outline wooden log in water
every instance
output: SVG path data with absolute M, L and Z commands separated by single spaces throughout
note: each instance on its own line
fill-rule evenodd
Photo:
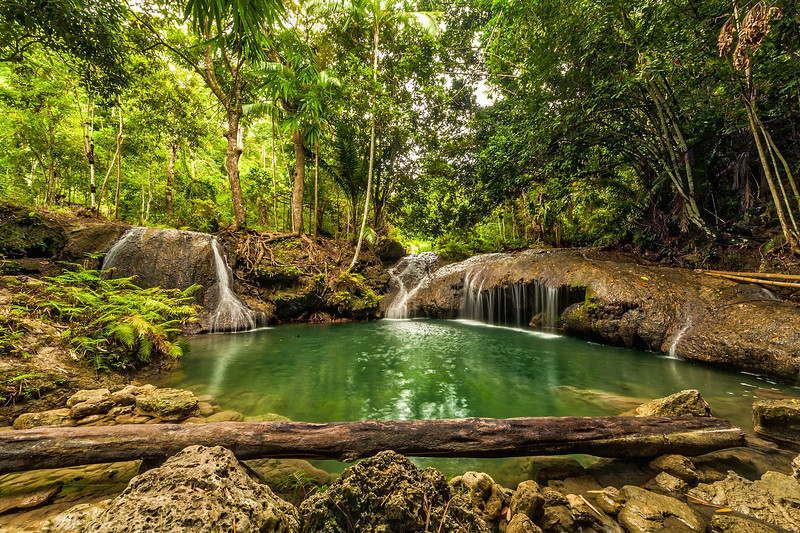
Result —
M 448 457 L 504 457 L 577 453 L 611 457 L 651 457 L 669 453 L 696 455 L 720 449 L 745 445 L 743 432 L 726 420 L 714 418 L 649 417 L 555 417 L 496 419 L 479 418 L 401 421 L 368 421 L 329 423 L 277 422 L 226 422 L 202 424 L 176 424 L 130 425 L 34 429 L 0 432 L 0 473 L 139 459 L 159 460 L 173 455 L 189 445 L 221 446 L 231 449 L 239 459 L 272 458 L 332 459 L 350 461 L 374 455 L 381 451 L 390 450 L 409 456 Z

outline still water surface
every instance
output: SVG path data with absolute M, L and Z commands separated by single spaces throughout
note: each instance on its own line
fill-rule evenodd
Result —
M 575 393 L 577 388 L 646 401 L 689 388 L 699 389 L 715 413 L 751 433 L 750 411 L 754 399 L 782 393 L 798 394 L 798 388 L 754 375 L 728 372 L 653 353 L 596 344 L 569 337 L 525 329 L 506 328 L 465 321 L 421 320 L 383 320 L 374 322 L 325 325 L 289 325 L 236 334 L 198 336 L 190 339 L 191 350 L 174 385 L 202 394 L 211 394 L 223 408 L 237 410 L 248 416 L 277 413 L 296 421 L 323 422 L 374 419 L 420 419 L 468 417 L 591 416 L 618 414 L 625 405 L 613 398 Z M 471 459 L 446 461 L 439 459 L 430 463 L 453 473 L 472 469 L 495 470 L 484 462 Z

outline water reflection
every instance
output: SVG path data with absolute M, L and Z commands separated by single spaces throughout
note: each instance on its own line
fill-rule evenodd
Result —
M 462 321 L 394 320 L 366 323 L 323 326 L 286 326 L 233 335 L 210 335 L 191 339 L 192 351 L 185 361 L 183 379 L 177 386 L 191 388 L 199 394 L 211 393 L 224 408 L 238 410 L 249 416 L 276 412 L 295 420 L 315 422 L 372 419 L 421 419 L 477 416 L 502 418 L 521 416 L 594 416 L 621 412 L 619 397 L 647 400 L 688 388 L 700 389 L 715 413 L 749 430 L 750 410 L 754 397 L 772 389 L 796 394 L 797 387 L 778 385 L 757 376 L 727 372 L 645 352 L 597 345 L 572 338 L 529 330 L 488 326 Z

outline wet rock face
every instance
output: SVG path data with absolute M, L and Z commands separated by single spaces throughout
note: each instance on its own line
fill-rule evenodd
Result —
M 800 375 L 800 359 L 796 356 L 800 341 L 800 308 L 790 303 L 777 301 L 767 292 L 741 291 L 742 285 L 686 270 L 618 262 L 619 258 L 593 250 L 530 250 L 516 254 L 488 254 L 445 266 L 436 270 L 428 286 L 406 302 L 410 315 L 449 318 L 458 317 L 465 305 L 465 291 L 470 286 L 498 294 L 511 287 L 527 287 L 529 294 L 536 285 L 557 289 L 560 299 L 557 308 L 559 327 L 570 333 L 610 343 L 655 350 L 692 360 L 794 380 Z
M 105 253 L 117 239 L 123 235 L 131 227 L 126 225 L 88 223 L 74 225 L 67 231 L 64 245 L 58 254 L 58 260 L 76 263 L 83 263 L 92 254 Z M 99 268 L 101 261 L 89 259 L 87 263 L 88 268 L 95 269 Z
M 114 268 L 112 278 L 136 276 L 136 284 L 146 288 L 159 286 L 165 288 L 186 289 L 194 283 L 202 287 L 195 295 L 198 303 L 209 309 L 213 309 L 215 305 L 217 275 L 215 270 L 214 251 L 210 245 L 210 236 L 202 233 L 154 228 L 133 228 L 130 232 L 126 233 L 110 248 L 103 262 L 103 269 Z
M 420 470 L 406 458 L 388 450 L 349 468 L 323 493 L 316 494 L 304 501 L 300 508 L 302 531 L 308 533 L 336 533 L 350 531 L 396 532 L 410 531 L 471 532 L 488 532 L 484 524 L 472 511 L 470 500 L 465 495 L 453 492 L 440 472 L 431 468 Z
M 275 496 L 268 487 L 252 480 L 229 450 L 219 447 L 191 446 L 169 459 L 159 468 L 147 471 L 133 479 L 127 489 L 114 500 L 107 511 L 84 529 L 84 533 L 129 533 L 163 531 L 194 533 L 225 531 L 236 531 L 240 533 L 261 532 L 288 533 L 297 529 L 294 507 Z

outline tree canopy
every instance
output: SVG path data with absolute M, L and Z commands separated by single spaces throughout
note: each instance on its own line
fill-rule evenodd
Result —
M 0 146 L 1 197 L 23 203 L 68 209 L 83 208 L 130 222 L 214 231 L 225 226 L 370 241 L 392 237 L 417 250 L 432 247 L 459 254 L 529 246 L 620 245 L 691 258 L 718 245 L 758 241 L 763 249 L 800 254 L 800 196 L 796 177 L 800 163 L 800 6 L 790 1 L 653 0 L 565 1 L 526 0 L 400 1 L 197 0 L 128 4 L 114 0 L 7 0 L 0 7 Z

